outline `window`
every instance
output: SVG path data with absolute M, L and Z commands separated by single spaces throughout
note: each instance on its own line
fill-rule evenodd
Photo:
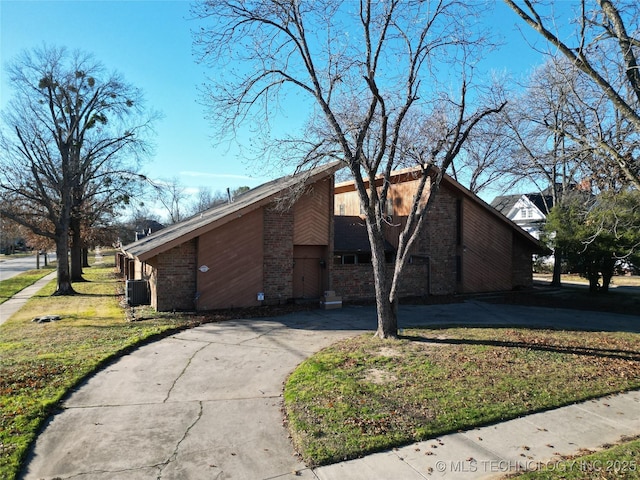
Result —
M 361 253 L 348 253 L 338 254 L 334 255 L 334 265 L 348 265 L 367 264 L 371 264 L 371 253 L 367 252 Z

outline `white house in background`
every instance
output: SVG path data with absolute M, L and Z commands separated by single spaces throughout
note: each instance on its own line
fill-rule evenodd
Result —
M 552 206 L 552 197 L 538 193 L 539 194 L 521 194 L 498 196 L 491 202 L 491 206 L 518 225 L 524 230 L 537 239 L 539 239 L 548 214 Z

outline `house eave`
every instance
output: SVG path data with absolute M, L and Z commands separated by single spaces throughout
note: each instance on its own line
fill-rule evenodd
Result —
M 175 247 L 211 231 L 267 205 L 275 200 L 285 191 L 301 183 L 307 186 L 333 174 L 342 167 L 341 162 L 336 161 L 299 174 L 281 178 L 257 187 L 256 191 L 274 182 L 282 182 L 281 188 L 252 200 L 250 196 L 240 199 L 237 204 L 226 205 L 215 207 L 196 216 L 168 227 L 138 241 L 122 247 L 122 252 L 129 258 L 145 262 Z M 316 171 L 305 178 L 304 174 L 312 172 Z M 184 232 L 179 231 L 184 228 Z M 246 194 L 250 195 L 251 191 Z

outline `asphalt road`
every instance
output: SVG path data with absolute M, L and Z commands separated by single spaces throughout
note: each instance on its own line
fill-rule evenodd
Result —
M 9 257 L 0 261 L 0 281 L 11 278 L 23 272 L 30 270 L 35 269 L 37 264 L 35 254 L 29 256 L 14 258 Z M 56 254 L 51 251 L 48 255 L 48 261 L 50 262 L 56 260 Z M 44 259 L 41 255 L 40 262 L 40 266 L 44 266 Z

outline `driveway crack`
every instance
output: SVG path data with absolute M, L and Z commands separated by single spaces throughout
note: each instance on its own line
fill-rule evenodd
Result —
M 195 419 L 186 429 L 183 435 L 177 443 L 173 452 L 169 458 L 162 464 L 161 464 L 157 480 L 161 480 L 164 471 L 177 457 L 181 445 L 189 434 L 192 429 L 199 421 L 202 417 L 203 411 L 203 401 L 198 401 L 199 409 Z
M 186 364 L 182 370 L 174 380 L 171 386 L 168 391 L 166 396 L 162 403 L 166 403 L 169 399 L 173 390 L 178 382 L 182 377 L 191 364 L 196 355 L 200 352 L 205 348 L 211 344 L 207 343 L 200 348 L 193 352 L 193 353 L 188 360 Z

